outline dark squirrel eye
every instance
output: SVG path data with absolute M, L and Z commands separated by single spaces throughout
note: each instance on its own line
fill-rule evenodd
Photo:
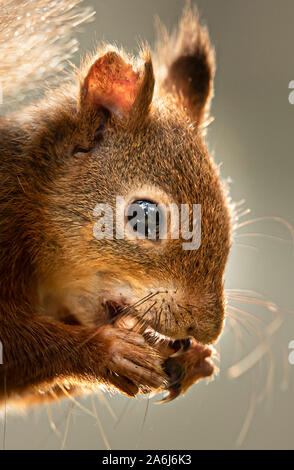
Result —
M 160 232 L 160 223 L 162 216 L 161 212 L 157 204 L 149 200 L 135 200 L 127 209 L 127 217 L 128 221 L 131 225 L 134 231 L 146 238 L 154 240 L 158 240 Z

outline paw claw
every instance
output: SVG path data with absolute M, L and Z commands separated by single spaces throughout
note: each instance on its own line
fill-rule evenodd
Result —
M 163 368 L 165 372 L 169 379 L 168 385 L 168 389 L 177 384 L 184 378 L 185 373 L 181 365 L 173 360 L 172 358 L 168 358 L 164 363 Z
M 181 393 L 181 388 L 180 384 L 179 384 L 174 387 L 169 388 L 168 390 L 168 394 L 160 400 L 155 402 L 155 404 L 160 404 L 167 403 L 177 398 Z

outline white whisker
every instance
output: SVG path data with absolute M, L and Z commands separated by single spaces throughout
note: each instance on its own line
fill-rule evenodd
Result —
M 278 330 L 281 326 L 283 322 L 282 318 L 278 315 L 266 328 L 266 333 L 268 338 L 266 338 L 252 351 L 248 355 L 232 366 L 228 370 L 228 376 L 233 379 L 235 379 L 239 377 L 259 362 L 264 355 L 269 351 L 270 345 L 268 342 L 269 337 L 273 336 Z

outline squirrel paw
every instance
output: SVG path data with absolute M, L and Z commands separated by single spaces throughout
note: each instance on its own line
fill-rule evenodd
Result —
M 172 341 L 171 340 L 169 348 L 173 348 L 177 351 L 166 359 L 163 365 L 164 370 L 169 379 L 166 389 L 168 393 L 164 398 L 156 403 L 165 403 L 170 401 L 185 393 L 193 384 L 203 378 L 212 376 L 215 369 L 213 364 L 209 359 L 213 353 L 213 349 L 198 343 L 192 338 L 186 338 L 188 339 Z
M 134 398 L 137 393 L 147 393 L 160 391 L 165 389 L 167 385 L 168 379 L 162 365 L 163 360 L 159 352 L 147 343 L 142 335 L 133 331 L 109 326 L 105 326 L 102 333 L 107 352 L 107 358 L 105 378 L 108 385 L 116 387 L 122 393 Z

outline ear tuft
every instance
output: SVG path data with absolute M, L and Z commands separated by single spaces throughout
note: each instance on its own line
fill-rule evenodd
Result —
M 208 118 L 210 103 L 213 93 L 213 79 L 215 70 L 214 51 L 211 46 L 208 33 L 207 28 L 199 25 L 199 18 L 197 10 L 190 7 L 190 2 L 188 2 L 176 31 L 169 35 L 166 29 L 162 24 L 158 23 L 158 38 L 155 58 L 158 75 L 159 88 L 164 92 L 176 94 L 181 102 L 187 110 L 191 118 L 199 125 L 203 125 L 205 120 Z
M 129 118 L 129 126 L 134 128 L 138 128 L 144 125 L 147 116 L 148 116 L 153 96 L 155 82 L 152 62 L 149 49 L 146 45 L 141 52 L 141 59 L 144 63 L 144 68 L 142 71 L 142 78 L 135 101 L 130 113 Z

